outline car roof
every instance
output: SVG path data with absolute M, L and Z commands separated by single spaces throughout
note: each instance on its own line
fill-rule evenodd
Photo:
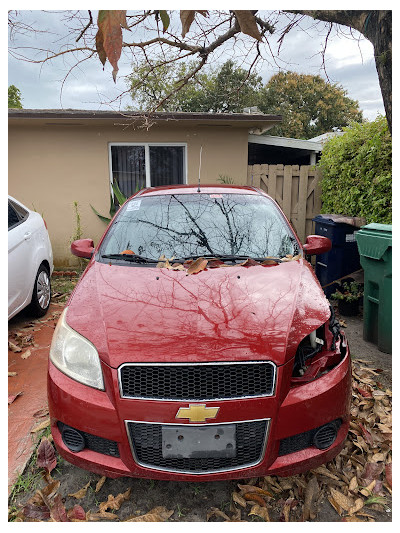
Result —
M 194 194 L 200 192 L 213 193 L 248 194 L 258 195 L 263 193 L 254 187 L 246 186 L 225 185 L 223 184 L 219 185 L 213 184 L 200 184 L 200 191 L 198 185 L 177 185 L 169 186 L 151 187 L 143 189 L 136 196 L 166 195 L 167 194 Z

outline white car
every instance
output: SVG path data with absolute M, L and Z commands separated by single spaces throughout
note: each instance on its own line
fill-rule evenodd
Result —
M 31 314 L 37 317 L 43 316 L 49 308 L 51 296 L 51 288 L 50 279 L 53 269 L 53 256 L 51 244 L 45 223 L 40 214 L 29 209 L 9 195 L 8 200 L 8 320 L 29 305 Z

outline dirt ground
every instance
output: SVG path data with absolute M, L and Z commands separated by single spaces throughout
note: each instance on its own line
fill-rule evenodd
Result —
M 106 479 L 101 488 L 96 491 L 100 476 L 78 468 L 68 463 L 57 455 L 57 466 L 51 473 L 53 481 L 61 481 L 56 493 L 60 495 L 63 508 L 71 510 L 78 505 L 84 512 L 94 514 L 93 519 L 87 513 L 85 520 L 97 519 L 101 504 L 106 502 L 110 495 L 115 496 L 125 494 L 126 498 L 120 506 L 108 507 L 112 515 L 103 515 L 106 521 L 122 521 L 134 518 L 140 521 L 200 522 L 211 521 L 302 521 L 306 520 L 318 522 L 357 521 L 391 522 L 391 491 L 388 487 L 388 472 L 375 476 L 367 491 L 360 494 L 360 486 L 354 487 L 351 470 L 347 470 L 351 457 L 371 457 L 383 451 L 384 461 L 391 455 L 390 445 L 381 442 L 378 448 L 370 449 L 364 447 L 369 445 L 357 437 L 362 453 L 355 456 L 354 439 L 348 446 L 348 455 L 343 455 L 343 462 L 331 462 L 327 466 L 307 474 L 285 478 L 272 477 L 231 481 L 187 483 L 126 478 Z M 367 389 L 368 395 L 372 397 L 371 392 L 384 395 L 385 390 L 391 389 L 391 355 L 380 352 L 375 345 L 362 340 L 362 316 L 344 318 L 343 325 L 347 335 L 353 359 L 357 360 L 357 377 L 362 376 L 358 384 Z M 36 463 L 36 452 L 32 457 L 25 470 L 16 483 L 9 499 L 9 520 L 19 520 L 23 508 L 40 489 L 44 490 L 46 484 Z M 338 490 L 344 492 L 355 502 L 362 503 L 362 510 L 357 513 L 331 502 Z M 367 403 L 372 409 L 372 400 L 360 396 L 354 400 L 360 413 Z M 365 473 L 365 465 L 357 465 L 358 458 L 353 465 L 356 476 L 356 486 Z M 312 504 L 312 513 L 305 513 L 307 494 Z M 81 498 L 70 496 L 86 486 Z M 42 435 L 52 438 L 45 428 L 37 439 L 37 444 Z M 252 501 L 246 490 L 258 494 Z M 310 489 L 313 485 L 316 489 L 310 498 Z M 245 485 L 248 489 L 238 489 L 238 485 Z M 337 467 L 344 464 L 343 472 Z M 374 480 L 378 489 L 374 492 Z M 353 489 L 348 490 L 353 482 Z

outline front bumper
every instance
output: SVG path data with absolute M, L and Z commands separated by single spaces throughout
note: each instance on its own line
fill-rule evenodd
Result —
M 76 382 L 63 374 L 49 362 L 48 386 L 49 405 L 54 442 L 61 456 L 77 466 L 111 478 L 125 476 L 166 480 L 205 481 L 274 475 L 286 476 L 306 471 L 330 460 L 340 452 L 348 431 L 351 390 L 351 375 L 350 356 L 347 348 L 346 354 L 337 366 L 324 375 L 311 382 L 288 390 L 287 385 L 290 381 L 291 368 L 289 364 L 278 367 L 275 395 L 270 397 L 252 398 L 205 402 L 208 407 L 219 407 L 218 417 L 203 424 L 239 424 L 258 420 L 266 421 L 266 435 L 259 459 L 245 467 L 224 468 L 219 471 L 188 472 L 184 470 L 172 472 L 162 467 L 143 466 L 137 458 L 129 430 L 129 421 L 140 423 L 168 425 L 177 424 L 176 415 L 179 408 L 189 406 L 189 402 L 124 399 L 119 396 L 118 371 L 103 364 L 103 372 L 106 385 L 106 392 L 93 389 Z M 314 429 L 335 420 L 340 420 L 341 424 L 334 443 L 323 451 L 312 446 L 284 455 L 279 455 L 279 447 L 282 440 Z M 110 456 L 86 448 L 78 452 L 71 452 L 62 440 L 58 421 L 85 433 L 117 442 L 119 457 Z M 179 420 L 179 425 L 194 426 L 189 422 Z

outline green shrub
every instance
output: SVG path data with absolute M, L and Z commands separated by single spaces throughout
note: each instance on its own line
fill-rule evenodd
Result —
M 345 133 L 341 136 L 334 137 L 325 144 L 318 165 L 322 170 L 322 212 L 365 217 L 368 223 L 374 222 L 390 224 L 392 219 L 392 185 L 391 154 L 392 144 L 385 117 L 380 116 L 374 121 L 361 124 L 355 123 L 344 129 Z

